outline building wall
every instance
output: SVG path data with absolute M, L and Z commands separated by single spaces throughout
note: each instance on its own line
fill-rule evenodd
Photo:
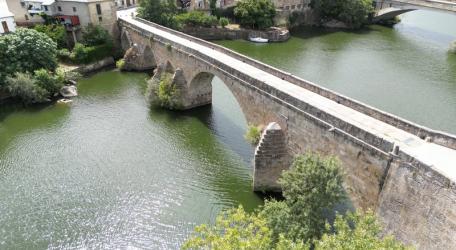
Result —
M 106 0 L 102 0 L 104 1 L 94 1 L 89 3 L 88 5 L 89 15 L 88 20 L 89 18 L 90 23 L 97 25 L 101 25 L 102 27 L 110 32 L 112 32 L 116 25 L 116 13 L 117 9 L 115 5 L 114 1 Z M 97 9 L 96 5 L 100 3 L 101 11 L 101 15 L 97 14 Z
M 0 34 L 3 34 L 5 32 L 3 28 L 2 22 L 6 21 L 9 31 L 10 32 L 14 32 L 16 29 L 16 24 L 13 17 L 11 16 L 9 17 L 0 17 Z
M 38 23 L 43 23 L 44 21 L 40 16 L 36 15 L 33 16 L 28 13 L 26 5 L 22 6 L 20 0 L 6 0 L 9 10 L 14 14 L 14 18 L 18 26 L 25 26 L 32 25 Z

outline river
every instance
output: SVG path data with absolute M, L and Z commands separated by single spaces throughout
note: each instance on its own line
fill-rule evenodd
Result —
M 0 107 L 0 249 L 60 249 L 64 248 L 115 249 L 134 248 L 157 249 L 177 249 L 197 224 L 213 222 L 216 215 L 221 209 L 241 204 L 250 212 L 262 203 L 262 199 L 251 192 L 253 148 L 245 142 L 242 136 L 246 128 L 246 121 L 235 99 L 218 79 L 214 80 L 213 105 L 188 112 L 169 112 L 148 108 L 143 96 L 147 74 L 105 71 L 81 80 L 78 86 L 80 95 L 70 106 L 54 104 L 25 108 L 9 105 Z M 450 41 L 456 39 L 456 16 L 420 11 L 407 14 L 393 29 L 372 25 L 369 30 L 357 33 L 345 32 L 331 32 L 315 29 L 300 29 L 288 43 L 259 45 L 240 41 L 224 41 L 224 45 L 370 104 L 434 128 L 455 132 L 456 116 L 456 56 L 446 54 L 446 48 Z M 437 23 L 433 25 L 427 22 L 428 18 Z

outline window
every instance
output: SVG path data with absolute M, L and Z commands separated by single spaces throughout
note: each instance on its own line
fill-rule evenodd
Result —
M 71 8 L 73 9 L 73 12 L 76 12 L 76 10 L 77 12 L 76 7 Z
M 30 20 L 29 19 L 28 15 L 26 13 L 24 16 L 26 21 Z
M 22 7 L 25 7 L 25 2 L 23 2 L 21 1 L 20 3 Z
M 62 10 L 61 6 L 59 6 L 57 7 L 58 11 L 62 11 Z
M 2 23 L 4 33 L 9 33 L 9 29 L 6 21 L 4 21 L 0 22 Z
M 44 10 L 47 11 L 48 11 L 48 6 L 44 6 Z
M 99 16 L 98 18 L 99 22 L 102 22 L 102 16 Z
M 101 7 L 101 5 L 100 4 L 96 4 L 97 14 L 100 15 L 102 14 Z

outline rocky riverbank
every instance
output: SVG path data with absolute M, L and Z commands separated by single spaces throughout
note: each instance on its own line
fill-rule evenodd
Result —
M 254 30 L 241 28 L 237 25 L 230 25 L 224 28 L 218 27 L 207 28 L 205 27 L 191 27 L 189 26 L 184 28 L 183 32 L 190 35 L 206 40 L 235 40 L 242 39 L 247 40 L 251 37 L 259 37 L 268 39 L 271 42 L 283 42 L 287 41 L 290 37 L 290 33 L 288 29 L 283 27 L 272 27 L 266 30 Z

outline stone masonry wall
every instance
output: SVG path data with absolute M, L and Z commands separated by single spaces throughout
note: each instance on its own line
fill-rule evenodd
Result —
M 454 182 L 400 152 L 401 158 L 392 153 L 395 144 L 365 131 L 362 127 L 348 123 L 330 115 L 302 100 L 297 99 L 278 90 L 215 59 L 190 48 L 151 33 L 121 20 L 120 24 L 128 34 L 130 44 L 136 44 L 141 48 L 150 48 L 158 65 L 168 65 L 175 70 L 182 73 L 180 80 L 190 104 L 198 94 L 207 95 L 202 85 L 197 88 L 195 84 L 203 84 L 208 81 L 195 80 L 203 74 L 208 74 L 200 79 L 205 79 L 211 75 L 216 76 L 222 80 L 234 95 L 249 123 L 259 125 L 266 125 L 272 122 L 278 123 L 284 136 L 283 141 L 286 146 L 287 155 L 282 159 L 290 161 L 292 156 L 310 151 L 326 155 L 333 155 L 339 158 L 344 168 L 346 189 L 355 207 L 364 209 L 369 208 L 376 210 L 379 216 L 386 226 L 386 232 L 392 232 L 405 242 L 412 243 L 422 249 L 444 249 L 448 246 L 456 245 L 454 234 L 455 186 Z M 399 127 L 404 126 L 410 131 L 422 132 L 420 135 L 433 136 L 434 141 L 438 133 L 428 130 L 424 131 L 419 127 L 346 98 L 306 82 L 297 85 L 306 86 L 314 91 L 341 103 L 356 106 L 367 113 L 372 112 L 374 117 L 379 116 L 393 123 L 397 122 Z M 263 136 L 263 144 L 257 149 L 256 168 L 256 180 L 268 182 L 277 178 L 280 171 L 266 171 L 268 166 L 276 166 L 269 156 L 281 154 L 281 147 L 266 147 L 267 136 Z M 442 142 L 452 145 L 453 137 L 440 134 L 446 141 Z M 434 235 L 439 235 L 441 240 L 431 244 L 429 239 L 435 239 Z M 284 80 L 294 79 L 293 75 L 282 75 Z M 244 56 L 238 56 L 244 61 L 249 61 Z M 267 151 L 272 149 L 273 153 L 268 156 Z M 212 48 L 217 49 L 215 45 L 208 43 Z M 414 175 L 413 168 L 419 169 Z M 441 196 L 432 198 L 431 194 Z

